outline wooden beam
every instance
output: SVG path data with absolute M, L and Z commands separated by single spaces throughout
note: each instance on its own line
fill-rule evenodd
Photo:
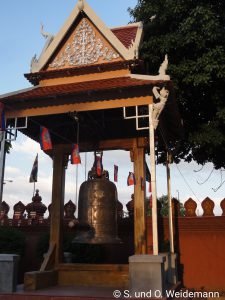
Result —
M 75 83 L 75 82 L 79 83 L 84 82 L 93 81 L 93 77 L 95 80 L 99 80 L 116 78 L 120 78 L 120 77 L 129 75 L 131 73 L 130 72 L 127 65 L 125 69 L 106 71 L 108 72 L 97 72 L 85 74 L 82 74 L 78 75 L 78 74 L 71 76 L 63 77 L 63 74 L 61 77 L 51 78 L 44 79 L 40 81 L 40 85 L 43 86 L 61 85 L 62 84 Z
M 109 140 L 105 140 L 99 141 L 97 144 L 96 142 L 91 144 L 90 142 L 88 143 L 81 143 L 80 148 L 81 146 L 81 151 L 86 151 L 86 149 L 91 149 L 88 151 L 92 151 L 97 149 L 102 150 L 129 150 L 135 148 L 133 147 L 144 148 L 148 147 L 148 140 L 144 137 L 140 137 L 138 138 L 116 139 Z
M 40 270 L 41 272 L 49 270 L 51 270 L 54 264 L 55 260 L 55 251 L 56 245 L 52 243 L 51 243 L 49 247 L 48 251 L 45 255 L 44 260 L 42 263 Z
M 135 147 L 132 152 L 132 155 L 134 163 L 134 169 L 136 184 L 134 187 L 134 236 L 135 250 L 135 254 L 147 254 L 147 248 L 146 227 L 145 204 L 145 199 L 146 195 L 145 190 L 146 189 L 142 190 L 141 185 L 141 179 L 142 177 L 145 183 L 145 152 L 144 148 L 139 148 Z
M 100 101 L 80 103 L 79 102 L 66 104 L 62 99 L 62 103 L 58 105 L 50 105 L 50 103 L 54 99 L 49 100 L 44 106 L 35 107 L 35 101 L 33 104 L 33 108 L 16 109 L 12 104 L 12 110 L 6 110 L 5 114 L 7 119 L 14 118 L 36 116 L 42 116 L 46 115 L 59 114 L 73 112 L 101 110 L 109 109 L 126 107 L 130 107 L 138 105 L 147 105 L 153 102 L 152 96 L 140 96 L 138 97 L 124 98 L 112 100 Z M 17 107 L 20 105 L 17 103 Z
M 65 169 L 67 162 L 67 158 L 61 148 L 62 147 L 55 147 L 53 153 L 53 173 L 52 196 L 51 218 L 50 225 L 50 248 L 55 246 L 55 259 L 54 264 L 56 268 L 62 257 L 62 234 L 63 224 L 64 202 L 65 176 Z
M 142 148 L 146 149 L 148 146 L 148 142 L 147 138 L 143 137 L 139 137 L 140 138 L 115 139 L 111 140 L 104 140 L 97 142 L 99 143 L 94 142 L 90 142 L 82 143 L 79 144 L 80 152 L 91 152 L 97 150 L 104 150 L 102 151 L 111 150 L 125 150 L 129 151 L 135 147 Z M 72 146 L 72 144 L 61 144 L 56 146 L 56 147 L 62 149 L 60 150 L 67 154 L 71 154 Z M 46 151 L 46 154 L 53 156 L 53 155 L 52 151 Z

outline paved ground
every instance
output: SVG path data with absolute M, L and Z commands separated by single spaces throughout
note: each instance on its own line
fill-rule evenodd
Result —
M 16 293 L 10 294 L 0 294 L 0 300 L 73 300 L 71 299 L 78 300 L 97 300 L 102 299 L 100 300 L 125 299 L 123 290 L 118 291 L 118 289 L 110 288 L 77 287 L 71 286 L 63 287 L 57 286 L 49 288 L 36 291 L 30 291 L 28 292 L 23 290 L 23 285 L 19 285 Z M 164 300 L 167 298 L 160 298 L 160 300 Z M 114 291 L 117 290 L 114 298 Z M 131 300 L 135 298 L 129 298 Z M 121 293 L 121 296 L 118 295 Z M 150 299 L 154 300 L 153 298 Z

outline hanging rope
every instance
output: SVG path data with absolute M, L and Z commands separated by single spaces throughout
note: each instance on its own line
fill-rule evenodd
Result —
M 77 208 L 78 202 L 78 170 L 79 164 L 77 164 L 76 167 L 76 185 L 75 198 L 75 202 Z M 79 119 L 76 113 L 74 116 L 74 120 L 76 121 L 77 125 L 77 141 L 76 141 L 79 146 Z
M 175 164 L 176 167 L 178 171 L 183 179 L 185 183 L 189 189 L 193 194 L 196 198 L 199 203 L 201 204 L 201 202 L 197 196 L 196 195 L 192 188 L 178 166 L 178 164 Z M 159 125 L 159 130 L 161 134 L 162 138 L 166 148 L 169 155 L 171 155 L 171 159 L 173 158 L 173 154 L 170 150 L 167 144 L 167 142 L 163 131 L 161 127 Z
M 85 182 L 87 179 L 87 152 L 85 152 Z

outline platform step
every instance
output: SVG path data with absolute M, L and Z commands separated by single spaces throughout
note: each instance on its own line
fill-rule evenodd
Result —
M 124 288 L 122 289 L 128 288 L 129 284 L 129 266 L 125 264 L 112 264 L 103 265 L 81 264 L 61 264 L 58 269 L 58 284 L 61 286 L 71 286 L 73 285 L 87 287 L 105 287 L 109 288 L 113 287 Z

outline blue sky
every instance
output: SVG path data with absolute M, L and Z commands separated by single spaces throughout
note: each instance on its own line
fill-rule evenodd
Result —
M 40 32 L 40 23 L 44 23 L 45 31 L 56 34 L 64 23 L 76 4 L 76 0 L 40 0 L 36 1 L 26 0 L 14 1 L 16 0 L 9 0 L 1 2 L 0 21 L 0 47 L 1 51 L 0 60 L 0 94 L 2 94 L 31 86 L 28 82 L 22 75 L 29 72 L 31 58 L 36 54 L 39 55 L 44 45 L 45 41 Z M 43 203 L 50 204 L 51 199 L 52 161 L 41 151 L 39 145 L 21 135 L 13 144 L 13 149 L 7 157 L 5 179 L 13 179 L 13 183 L 6 183 L 4 186 L 4 192 L 3 199 L 11 205 L 13 205 L 20 200 L 26 204 L 31 201 L 33 186 L 28 181 L 33 162 L 37 152 L 39 155 L 39 181 L 37 185 L 43 198 Z M 220 201 L 224 198 L 225 185 L 215 193 L 212 189 L 217 187 L 220 182 L 220 175 L 219 171 L 214 171 L 210 179 L 203 185 L 199 185 L 197 181 L 202 182 L 207 178 L 212 169 L 210 164 L 204 167 L 202 171 L 198 172 L 193 172 L 201 168 L 194 163 L 189 164 L 181 163 L 178 167 L 174 165 L 171 166 L 172 187 L 172 196 L 179 197 L 182 202 L 191 197 L 198 202 L 198 212 L 201 214 L 200 202 L 208 196 L 216 202 L 215 214 L 222 214 L 219 205 Z M 88 2 L 102 20 L 110 27 L 127 24 L 130 20 L 127 8 L 136 6 L 137 0 L 124 0 L 120 1 L 104 0 L 89 0 Z M 113 173 L 113 167 L 114 163 L 119 165 L 119 179 L 118 188 L 119 200 L 124 204 L 128 202 L 132 193 L 132 187 L 127 187 L 126 184 L 127 173 L 132 170 L 128 152 L 105 152 L 103 162 L 106 169 L 108 169 L 112 179 Z M 74 166 L 69 166 L 67 173 L 65 201 L 71 200 L 75 202 L 75 170 Z M 166 171 L 164 166 L 157 166 L 157 185 L 158 197 L 166 193 Z M 79 170 L 79 184 L 84 180 L 84 155 L 82 158 L 83 163 Z M 88 165 L 87 172 L 93 163 L 93 154 L 88 154 L 87 161 Z M 179 168 L 183 176 L 180 175 L 178 168 Z

